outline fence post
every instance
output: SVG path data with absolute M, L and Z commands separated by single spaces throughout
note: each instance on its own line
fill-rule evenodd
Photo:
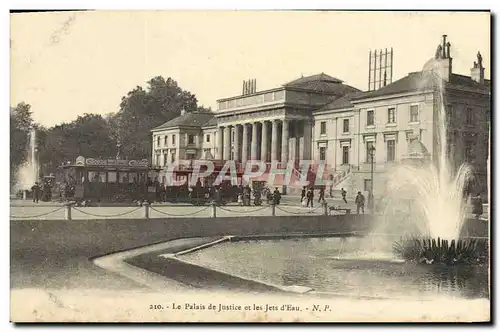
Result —
M 324 210 L 324 215 L 327 216 L 328 214 L 328 204 L 325 202 L 322 203 Z
M 145 202 L 143 203 L 144 211 L 144 219 L 148 219 L 150 218 L 149 215 L 150 209 L 149 202 Z
M 212 210 L 211 216 L 212 218 L 216 218 L 216 206 L 215 202 L 211 202 Z
M 271 205 L 272 216 L 275 216 L 276 214 L 275 215 L 276 211 L 276 206 L 274 202 L 272 202 Z
M 65 220 L 72 220 L 71 209 L 71 207 L 72 203 L 68 202 L 64 204 L 65 206 Z

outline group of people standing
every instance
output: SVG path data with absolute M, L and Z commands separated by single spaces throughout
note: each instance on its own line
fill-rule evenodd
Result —
M 262 205 L 262 196 L 264 196 L 267 204 L 271 204 L 271 202 L 276 205 L 279 205 L 281 200 L 281 194 L 277 188 L 272 192 L 267 186 L 262 189 L 256 189 L 252 190 L 248 185 L 242 188 L 238 194 L 238 201 L 237 199 L 238 204 L 244 206 L 248 206 L 252 204 L 250 203 L 252 194 L 253 192 L 254 200 L 254 205 L 258 206 Z
M 34 203 L 38 203 L 40 200 L 45 201 L 50 201 L 52 197 L 52 190 L 51 186 L 47 183 L 45 182 L 42 184 L 38 183 L 40 182 L 35 182 L 35 183 L 31 188 L 32 195 L 32 199 Z
M 301 205 L 305 207 L 313 207 L 314 203 L 314 188 L 312 187 L 308 188 L 304 186 L 301 192 Z M 357 208 L 358 215 L 360 212 L 364 214 L 365 198 L 363 194 L 359 190 L 355 199 L 355 203 Z M 319 189 L 319 197 L 317 202 L 320 203 L 325 202 L 325 188 L 321 187 Z M 347 196 L 347 191 L 341 188 L 341 194 L 343 202 L 347 204 L 348 203 L 346 198 Z M 330 189 L 330 197 L 333 197 L 332 193 Z

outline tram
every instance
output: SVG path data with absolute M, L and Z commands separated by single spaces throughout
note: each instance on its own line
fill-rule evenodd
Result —
M 104 159 L 86 158 L 80 155 L 74 163 L 68 163 L 59 167 L 58 173 L 61 199 L 88 200 L 99 202 L 105 201 L 110 202 L 122 202 L 138 200 L 149 200 L 155 193 L 153 179 L 157 178 L 159 169 L 149 167 L 148 159 L 138 160 Z

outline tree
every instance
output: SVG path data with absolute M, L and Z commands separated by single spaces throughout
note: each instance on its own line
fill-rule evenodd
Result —
M 87 158 L 113 158 L 116 154 L 116 142 L 110 134 L 110 128 L 107 121 L 101 115 L 91 114 L 84 114 L 71 123 L 64 123 L 53 127 L 46 131 L 42 148 L 39 157 L 45 173 L 54 172 L 61 163 L 69 161 L 74 162 L 77 157 L 81 155 Z
M 132 159 L 137 159 L 148 158 L 151 154 L 151 137 L 150 130 L 180 115 L 181 109 L 191 112 L 201 109 L 206 110 L 197 106 L 197 100 L 195 96 L 189 92 L 181 89 L 176 82 L 171 78 L 164 79 L 163 77 L 157 76 L 148 81 L 146 90 L 139 86 L 132 90 L 121 100 L 119 112 L 108 119 L 108 123 L 119 127 L 116 131 L 118 138 L 122 144 L 122 154 Z

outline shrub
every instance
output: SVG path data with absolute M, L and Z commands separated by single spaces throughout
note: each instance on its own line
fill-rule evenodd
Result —
M 393 244 L 393 252 L 397 257 L 406 261 L 424 264 L 444 264 L 448 265 L 463 264 L 483 264 L 488 258 L 488 252 L 489 248 L 487 239 L 472 238 L 455 240 L 443 240 L 438 237 L 437 240 L 429 237 L 408 236 L 402 238 Z

